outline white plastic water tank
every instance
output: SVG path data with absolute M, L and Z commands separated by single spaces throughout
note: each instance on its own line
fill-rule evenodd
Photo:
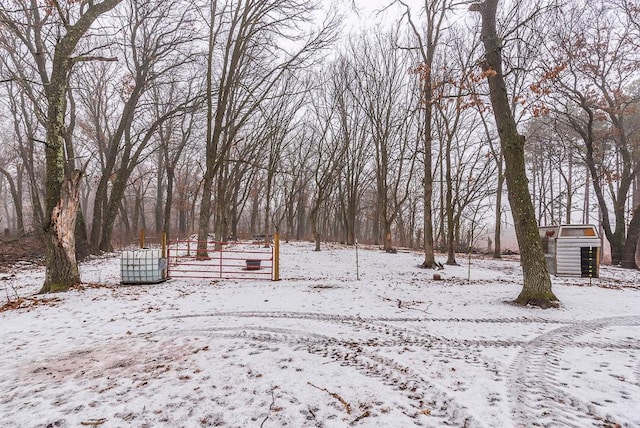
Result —
M 121 284 L 150 284 L 162 282 L 166 280 L 166 258 L 163 258 L 160 249 L 138 249 L 140 250 L 123 251 L 121 257 Z

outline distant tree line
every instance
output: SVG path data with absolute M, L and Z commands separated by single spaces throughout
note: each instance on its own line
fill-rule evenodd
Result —
M 200 242 L 266 234 L 278 229 L 285 239 L 312 239 L 318 251 L 323 241 L 369 242 L 391 252 L 399 246 L 424 249 L 424 267 L 434 267 L 436 250 L 446 251 L 448 264 L 456 264 L 456 251 L 477 246 L 479 237 L 492 236 L 494 257 L 501 257 L 501 232 L 513 212 L 506 203 L 505 148 L 489 94 L 496 67 L 484 67 L 490 54 L 481 32 L 485 9 L 495 3 L 497 28 L 508 110 L 522 135 L 529 189 L 538 225 L 577 222 L 597 223 L 611 246 L 613 263 L 636 269 L 640 223 L 640 115 L 639 111 L 640 5 L 637 0 L 553 2 L 487 2 L 471 8 L 451 0 L 424 1 L 422 9 L 413 9 L 400 0 L 391 1 L 386 13 L 397 13 L 396 21 L 349 33 L 337 12 L 324 13 L 320 1 L 284 0 L 199 1 L 105 0 L 98 2 L 63 0 L 17 0 L 0 8 L 0 227 L 12 238 L 34 230 L 45 235 L 48 249 L 46 291 L 64 289 L 79 280 L 75 255 L 114 250 L 114 243 L 128 241 L 141 229 L 174 237 L 197 235 Z

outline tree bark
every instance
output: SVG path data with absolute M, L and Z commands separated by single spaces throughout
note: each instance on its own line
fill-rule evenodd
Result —
M 53 208 L 49 225 L 45 232 L 46 254 L 46 267 L 45 282 L 39 293 L 66 291 L 72 286 L 80 283 L 80 277 L 75 255 L 75 227 L 79 202 L 79 186 L 81 175 L 81 171 L 75 170 L 71 175 L 65 178 L 62 184 L 58 202 Z
M 296 234 L 295 236 L 298 241 L 302 239 L 303 236 L 307 234 L 306 219 L 306 212 L 305 208 L 306 204 L 306 196 L 304 190 L 298 199 L 297 204 L 297 210 L 296 208 L 297 215 Z
M 166 204 L 163 204 L 163 199 L 166 200 L 165 195 L 164 180 L 165 182 L 165 169 L 168 167 L 164 165 L 164 154 L 161 149 L 158 153 L 157 178 L 156 195 L 154 208 L 155 222 L 154 220 L 155 231 L 158 235 L 163 231 L 166 223 L 164 219 L 164 216 L 166 212 Z M 161 141 L 163 140 L 161 136 Z
M 441 183 L 446 187 L 445 196 L 446 229 L 447 233 L 446 237 L 447 265 L 457 265 L 455 257 L 456 242 L 455 235 L 454 213 L 453 194 L 453 188 L 451 156 L 451 138 L 446 137 L 445 154 L 443 162 L 446 169 L 445 176 L 446 176 L 445 183 Z M 440 220 L 444 223 L 444 218 Z
M 634 269 L 639 269 L 636 260 L 636 252 L 640 236 L 640 203 L 634 210 L 631 221 L 628 227 L 626 241 L 623 249 L 622 266 L 623 268 Z
M 78 261 L 82 261 L 91 254 L 89 244 L 83 210 L 81 205 L 78 206 L 75 228 L 75 246 L 76 258 Z
M 311 221 L 312 229 L 312 233 L 314 240 L 315 244 L 314 251 L 321 251 L 321 234 L 317 223 L 318 219 L 318 214 L 319 208 L 315 206 L 311 211 L 310 217 Z
M 425 95 L 425 132 L 423 145 L 424 149 L 424 174 L 423 178 L 424 182 L 424 224 L 424 260 L 421 267 L 430 269 L 435 267 L 435 258 L 433 232 L 432 205 L 433 186 L 432 169 L 432 128 L 431 124 L 432 120 L 432 100 L 431 73 L 430 68 L 427 72 L 428 76 L 424 77 L 426 82 Z
M 77 171 L 66 173 L 65 150 L 65 131 L 66 96 L 69 77 L 74 61 L 71 57 L 79 41 L 99 16 L 115 7 L 122 0 L 105 0 L 100 3 L 92 3 L 74 25 L 67 26 L 65 35 L 58 40 L 54 52 L 49 85 L 46 91 L 48 103 L 46 145 L 46 176 L 45 180 L 46 202 L 46 211 L 44 229 L 47 249 L 46 258 L 46 274 L 41 293 L 60 291 L 65 291 L 80 281 L 75 252 L 75 229 L 76 217 L 79 204 L 79 184 L 81 173 Z
M 498 180 L 496 194 L 496 200 L 495 211 L 496 217 L 494 237 L 494 247 L 493 258 L 497 259 L 501 259 L 501 247 L 502 205 L 502 195 L 504 179 L 504 176 L 502 172 L 502 156 L 500 156 L 499 161 L 500 163 L 498 169 Z
M 22 175 L 20 171 L 18 171 L 18 178 L 14 182 L 13 176 L 4 168 L 0 167 L 0 174 L 4 175 L 9 186 L 9 190 L 14 204 L 16 219 L 16 232 L 17 236 L 22 236 L 24 233 L 23 206 L 22 201 Z
M 164 209 L 163 224 L 162 230 L 166 235 L 167 239 L 169 238 L 171 230 L 171 208 L 173 204 L 173 189 L 174 183 L 175 171 L 173 166 L 168 166 L 166 173 L 167 186 L 166 184 L 166 200 L 164 205 Z
M 535 305 L 545 308 L 557 305 L 558 300 L 551 290 L 551 282 L 539 237 L 539 232 L 526 175 L 524 152 L 524 137 L 518 133 L 516 123 L 511 111 L 502 69 L 501 41 L 497 35 L 496 16 L 498 0 L 487 0 L 483 3 L 472 5 L 471 9 L 480 12 L 482 16 L 482 40 L 485 50 L 485 62 L 483 66 L 489 84 L 490 96 L 505 162 L 505 176 L 508 192 L 508 196 L 515 224 L 516 234 L 521 256 L 521 263 L 523 271 L 523 288 L 514 303 L 522 305 Z
M 421 265 L 422 268 L 435 268 L 435 260 L 432 204 L 433 190 L 432 156 L 433 134 L 432 130 L 433 114 L 433 80 L 432 71 L 436 50 L 439 43 L 440 33 L 446 10 L 451 6 L 447 1 L 425 0 L 424 7 L 426 18 L 426 33 L 423 39 L 410 17 L 409 8 L 405 3 L 400 2 L 406 9 L 410 24 L 414 33 L 420 41 L 420 52 L 422 63 L 419 71 L 421 80 L 421 95 L 423 96 L 424 114 L 423 156 L 424 164 L 423 187 L 423 200 L 424 206 L 423 225 L 424 229 L 423 236 L 424 261 Z

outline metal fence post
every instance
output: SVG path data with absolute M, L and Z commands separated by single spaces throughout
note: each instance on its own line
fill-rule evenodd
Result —
M 280 280 L 279 273 L 279 248 L 280 242 L 279 237 L 279 233 L 277 230 L 274 234 L 273 265 L 273 281 L 278 281 Z
M 219 275 L 221 279 L 223 276 L 223 265 L 222 267 L 223 259 L 223 255 L 224 247 L 222 243 L 220 243 L 220 250 L 219 255 L 220 253 L 219 260 Z

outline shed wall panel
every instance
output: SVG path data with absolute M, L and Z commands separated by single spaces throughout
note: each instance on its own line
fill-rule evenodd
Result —
M 600 247 L 601 243 L 599 238 L 585 237 L 568 237 L 566 238 L 558 238 L 556 241 L 556 254 L 557 270 L 556 274 L 560 276 L 564 275 L 577 276 L 582 276 L 581 265 L 581 254 L 580 249 L 583 247 Z

